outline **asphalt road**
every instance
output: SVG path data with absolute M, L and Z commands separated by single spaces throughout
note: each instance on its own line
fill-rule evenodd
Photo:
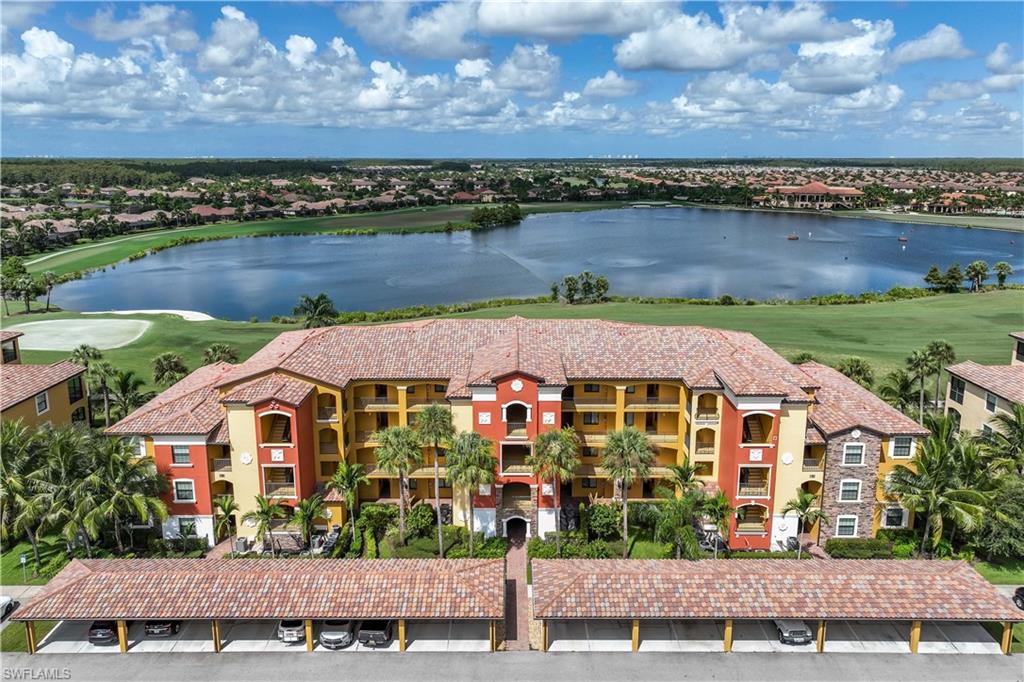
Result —
M 828 654 L 814 655 L 718 653 L 670 654 L 509 652 L 492 654 L 466 653 L 349 654 L 325 653 L 152 654 L 104 655 L 23 654 L 3 656 L 3 679 L 55 679 L 113 681 L 129 680 L 198 682 L 232 680 L 316 680 L 344 679 L 422 682 L 429 680 L 481 680 L 618 682 L 622 680 L 694 680 L 780 682 L 828 680 L 838 682 L 861 680 L 873 682 L 896 681 L 960 682 L 974 680 L 989 682 L 1024 682 L 1024 656 L 976 655 L 892 655 Z

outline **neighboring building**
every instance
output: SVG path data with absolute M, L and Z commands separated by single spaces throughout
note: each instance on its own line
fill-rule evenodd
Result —
M 981 365 L 972 361 L 967 361 L 945 368 L 950 375 L 947 388 L 945 411 L 956 418 L 962 430 L 969 432 L 988 432 L 994 428 L 990 422 L 995 415 L 1012 413 L 1014 404 L 1024 404 L 1024 332 L 1014 332 L 1009 335 L 1015 340 L 1009 365 Z
M 21 364 L 17 338 L 22 334 L 18 332 L 3 332 L 0 338 L 3 348 L 3 363 L 0 367 L 0 416 L 4 421 L 20 419 L 26 425 L 37 426 L 47 423 L 58 426 L 74 423 L 88 423 L 89 419 L 86 386 L 84 379 L 85 368 L 70 362 L 64 361 L 48 365 Z
M 863 204 L 864 193 L 852 187 L 832 187 L 819 182 L 811 182 L 801 186 L 781 186 L 769 188 L 757 203 L 765 206 L 776 207 L 820 209 L 845 208 L 852 208 Z
M 887 496 L 882 486 L 886 476 L 898 465 L 911 467 L 917 440 L 928 435 L 928 431 L 918 423 L 834 369 L 813 361 L 799 366 L 821 386 L 816 394 L 817 404 L 811 407 L 803 463 L 808 481 L 799 486 L 805 491 L 820 495 L 821 507 L 829 519 L 818 527 L 809 529 L 812 539 L 822 544 L 831 537 L 873 537 L 879 528 L 904 528 L 913 525 L 912 514 Z
M 675 464 L 692 460 L 709 489 L 722 489 L 741 512 L 724 534 L 735 548 L 764 549 L 784 547 L 798 531 L 780 512 L 798 487 L 821 482 L 822 470 L 805 471 L 804 452 L 809 432 L 821 440 L 848 438 L 847 429 L 809 429 L 809 417 L 827 415 L 828 400 L 844 401 L 857 387 L 836 372 L 825 381 L 788 362 L 749 333 L 693 327 L 659 327 L 590 320 L 431 320 L 388 325 L 332 327 L 283 333 L 241 365 L 217 364 L 201 368 L 108 430 L 111 435 L 135 436 L 173 484 L 166 534 L 197 532 L 212 539 L 212 497 L 231 493 L 244 513 L 253 508 L 255 495 L 270 495 L 288 506 L 323 489 L 341 460 L 365 464 L 371 483 L 360 490 L 360 501 L 397 501 L 398 481 L 376 467 L 374 433 L 383 428 L 413 424 L 420 409 L 433 402 L 449 406 L 458 431 L 476 430 L 495 444 L 496 484 L 473 491 L 454 490 L 442 480 L 440 495 L 456 524 L 467 524 L 468 493 L 474 494 L 475 526 L 489 535 L 507 533 L 509 523 L 523 524 L 531 537 L 555 530 L 555 505 L 562 505 L 568 521 L 581 502 L 612 500 L 615 487 L 600 463 L 609 432 L 631 425 L 647 433 L 657 452 L 649 481 L 636 481 L 628 492 L 631 499 L 650 499 Z M 526 463 L 538 433 L 571 424 L 582 440 L 581 464 L 574 477 L 557 488 L 536 478 Z M 894 433 L 924 433 L 910 419 L 895 428 L 890 412 L 866 410 L 856 417 L 866 431 L 885 439 Z M 433 452 L 426 447 L 422 466 L 410 473 L 412 498 L 433 504 Z M 327 492 L 328 524 L 343 523 L 346 513 L 342 500 Z M 873 525 L 867 515 L 856 534 L 865 535 Z M 253 536 L 252 527 L 238 527 L 239 535 Z

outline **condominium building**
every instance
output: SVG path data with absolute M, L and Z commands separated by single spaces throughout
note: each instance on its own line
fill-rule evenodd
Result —
M 23 424 L 32 427 L 48 424 L 59 426 L 74 423 L 89 423 L 87 389 L 84 379 L 85 368 L 67 361 L 62 361 L 47 365 L 22 364 L 18 339 L 24 334 L 16 331 L 2 331 L 0 335 L 3 357 L 0 367 L 0 418 L 5 421 L 21 420 Z
M 656 451 L 650 479 L 635 481 L 628 492 L 630 499 L 650 499 L 675 463 L 695 462 L 707 490 L 722 489 L 741 513 L 723 532 L 735 548 L 764 549 L 784 547 L 800 531 L 781 511 L 798 488 L 819 492 L 826 507 L 849 494 L 846 478 L 864 482 L 848 514 L 838 514 L 836 536 L 867 536 L 877 525 L 866 503 L 886 452 L 903 453 L 924 430 L 838 373 L 818 365 L 794 366 L 749 333 L 704 328 L 649 326 L 590 320 L 509 320 L 431 320 L 388 325 L 334 327 L 283 333 L 241 365 L 219 363 L 201 368 L 108 430 L 109 434 L 138 437 L 142 454 L 153 458 L 172 483 L 165 533 L 213 536 L 213 497 L 232 493 L 244 513 L 253 508 L 255 495 L 275 497 L 287 506 L 321 491 L 341 461 L 363 463 L 371 481 L 358 492 L 361 501 L 396 501 L 399 481 L 377 467 L 374 434 L 385 427 L 413 425 L 420 410 L 433 402 L 448 406 L 457 431 L 476 431 L 493 443 L 497 466 L 494 484 L 474 490 L 454 490 L 445 480 L 445 452 L 440 452 L 441 500 L 456 524 L 467 524 L 471 493 L 476 527 L 489 535 L 505 534 L 509 523 L 523 524 L 531 537 L 555 530 L 555 506 L 569 510 L 584 502 L 610 500 L 616 487 L 601 463 L 609 432 L 631 425 L 647 434 Z M 572 478 L 556 486 L 538 479 L 526 462 L 538 433 L 571 425 L 581 435 L 581 464 Z M 412 498 L 433 504 L 433 448 L 425 448 L 422 465 L 409 474 Z M 347 514 L 342 500 L 327 491 L 327 526 L 343 522 Z M 852 462 L 856 443 L 862 444 L 860 469 Z M 237 533 L 252 537 L 255 529 L 242 525 Z M 842 516 L 856 516 L 852 526 Z
M 991 422 L 996 415 L 1012 413 L 1014 404 L 1024 404 L 1024 332 L 1014 332 L 1010 334 L 1014 342 L 1009 365 L 982 365 L 972 361 L 966 361 L 945 368 L 950 375 L 945 402 L 945 412 L 957 419 L 962 430 L 973 433 L 991 431 L 995 428 Z

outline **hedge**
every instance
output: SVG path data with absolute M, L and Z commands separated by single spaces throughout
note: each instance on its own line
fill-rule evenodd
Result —
M 830 538 L 825 545 L 825 551 L 833 558 L 860 559 L 893 559 L 892 547 L 888 541 L 878 538 Z

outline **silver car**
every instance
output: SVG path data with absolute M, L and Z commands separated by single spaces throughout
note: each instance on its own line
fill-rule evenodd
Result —
M 774 624 L 778 632 L 779 641 L 784 644 L 798 645 L 807 644 L 813 640 L 813 636 L 809 627 L 802 620 L 773 620 Z
M 319 634 L 319 641 L 322 646 L 328 649 L 341 649 L 350 646 L 355 640 L 354 634 L 357 627 L 357 622 L 350 620 L 328 620 L 322 622 Z
M 280 620 L 277 629 L 277 638 L 286 643 L 296 643 L 305 641 L 305 632 L 303 620 L 294 619 Z

